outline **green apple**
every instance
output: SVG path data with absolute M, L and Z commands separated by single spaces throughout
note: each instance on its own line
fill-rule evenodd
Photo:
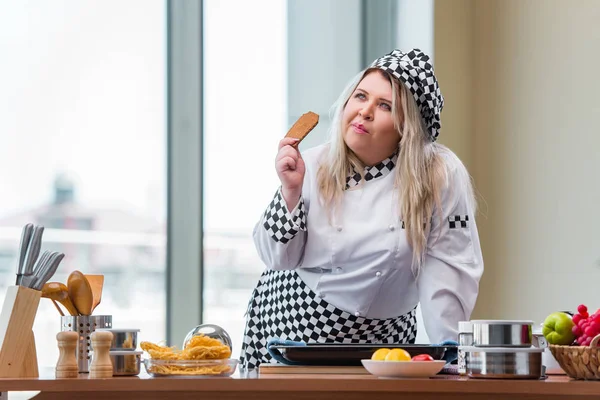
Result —
M 574 324 L 571 317 L 567 314 L 562 312 L 554 312 L 547 317 L 544 322 L 542 332 L 548 343 L 558 345 L 570 345 L 575 340 L 575 336 L 572 330 Z

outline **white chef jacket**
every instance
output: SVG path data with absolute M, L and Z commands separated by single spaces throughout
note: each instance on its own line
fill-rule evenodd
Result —
M 349 184 L 344 194 L 341 210 L 329 224 L 328 215 L 319 198 L 316 176 L 321 158 L 327 150 L 327 145 L 321 145 L 302 152 L 306 167 L 301 199 L 295 209 L 289 212 L 279 190 L 272 203 L 254 229 L 253 236 L 259 255 L 268 268 L 275 270 L 295 270 L 308 286 L 320 297 L 335 306 L 357 316 L 380 319 L 396 317 L 410 311 L 420 302 L 426 331 L 432 343 L 457 339 L 458 321 L 469 319 L 477 298 L 480 278 L 483 272 L 483 260 L 473 210 L 465 190 L 469 177 L 465 167 L 451 150 L 444 149 L 442 154 L 447 168 L 447 183 L 442 193 L 442 210 L 435 209 L 424 261 L 417 279 L 411 270 L 412 250 L 408 244 L 402 220 L 398 213 L 398 190 L 394 188 L 395 155 L 381 163 L 377 171 L 365 171 L 370 178 L 355 186 Z

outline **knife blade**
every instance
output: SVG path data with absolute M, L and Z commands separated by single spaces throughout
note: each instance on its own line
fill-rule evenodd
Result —
M 33 273 L 29 275 L 23 275 L 21 285 L 23 286 L 32 288 L 35 281 L 38 273 L 53 253 L 49 251 L 45 251 L 41 255 L 36 262 Z
M 58 253 L 49 261 L 43 275 L 40 276 L 35 285 L 34 289 L 41 290 L 44 285 L 55 273 L 60 263 L 63 259 L 65 255 L 62 253 Z
M 19 248 L 19 252 L 18 267 L 17 272 L 16 285 L 20 285 L 22 281 L 22 277 L 24 273 L 25 259 L 28 248 L 31 240 L 33 229 L 33 224 L 29 223 L 23 227 Z
M 27 275 L 31 275 L 33 272 L 33 268 L 36 261 L 39 255 L 40 250 L 42 241 L 42 237 L 44 229 L 44 226 L 35 226 L 32 237 L 30 245 L 27 253 L 24 274 Z
M 52 263 L 54 259 L 58 256 L 59 252 L 51 252 L 45 259 L 40 261 L 36 266 L 35 271 L 31 276 L 31 280 L 29 284 L 29 288 L 35 289 L 35 288 Z

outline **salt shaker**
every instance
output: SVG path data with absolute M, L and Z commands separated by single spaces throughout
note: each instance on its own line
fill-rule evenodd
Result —
M 467 363 L 466 354 L 463 347 L 473 346 L 473 330 L 471 321 L 459 321 L 458 328 L 458 338 L 459 344 L 458 351 L 457 368 L 460 375 L 467 375 L 466 365 Z
M 78 333 L 73 331 L 63 331 L 65 332 L 60 332 L 56 335 L 59 351 L 59 358 L 56 367 L 55 374 L 56 378 L 78 378 L 78 367 L 76 354 L 78 338 Z
M 97 378 L 109 378 L 113 376 L 113 368 L 109 352 L 113 337 L 112 331 L 95 331 L 90 334 L 93 352 L 92 361 L 89 368 L 89 377 L 94 379 Z

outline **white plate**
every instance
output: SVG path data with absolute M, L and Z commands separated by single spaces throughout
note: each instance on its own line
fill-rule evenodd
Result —
M 379 361 L 364 359 L 361 362 L 368 372 L 376 376 L 384 378 L 416 378 L 414 377 L 426 378 L 434 376 L 442 370 L 446 363 L 444 360 L 426 361 Z

